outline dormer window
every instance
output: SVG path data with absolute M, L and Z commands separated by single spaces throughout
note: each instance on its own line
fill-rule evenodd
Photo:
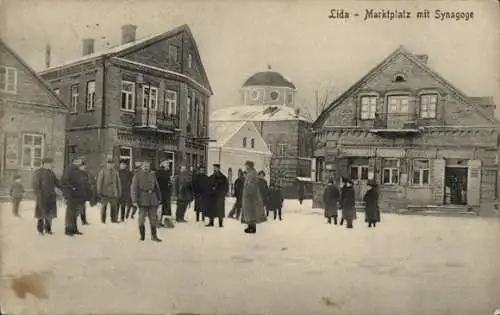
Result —
M 377 97 L 375 96 L 364 96 L 362 97 L 361 98 L 361 119 L 364 120 L 374 119 L 375 117 L 376 109 Z
M 438 95 L 436 94 L 426 94 L 420 96 L 420 117 L 423 119 L 432 119 L 436 118 Z

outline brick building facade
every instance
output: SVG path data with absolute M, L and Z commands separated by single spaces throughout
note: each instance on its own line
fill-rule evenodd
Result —
M 65 128 L 67 109 L 64 105 L 40 77 L 11 49 L 0 39 L 0 187 L 3 191 L 11 184 L 14 175 L 20 175 L 26 190 L 31 189 L 32 173 L 41 166 L 41 158 L 48 157 L 54 158 L 54 171 L 58 176 L 62 175 L 64 163 Z
M 159 35 L 136 40 L 136 25 L 124 25 L 122 29 L 122 45 L 100 52 L 94 52 L 94 39 L 83 39 L 83 58 L 44 70 L 41 74 L 70 109 L 67 127 L 68 141 L 68 162 L 74 155 L 83 155 L 88 159 L 90 172 L 94 172 L 101 168 L 106 158 L 112 156 L 116 162 L 125 160 L 132 169 L 134 164 L 143 160 L 150 160 L 157 167 L 160 161 L 169 160 L 173 169 L 177 169 L 180 164 L 191 165 L 206 163 L 209 102 L 209 97 L 213 94 L 207 77 L 193 36 L 188 26 L 184 25 Z
M 295 108 L 295 97 L 296 89 L 292 82 L 273 70 L 256 73 L 246 80 L 240 92 L 243 105 L 223 108 L 211 114 L 211 121 L 223 122 L 246 121 L 252 121 L 268 146 L 272 154 L 270 166 L 270 182 L 280 182 L 285 198 L 297 198 L 298 185 L 305 185 L 306 196 L 312 196 L 312 187 L 310 181 L 302 181 L 311 177 L 312 134 L 311 123 Z
M 427 66 L 428 56 L 411 54 L 404 47 L 400 47 L 332 103 L 320 116 L 314 124 L 315 134 L 315 168 L 314 206 L 321 206 L 321 197 L 327 178 L 345 176 L 354 180 L 358 199 L 362 197 L 367 188 L 367 180 L 373 178 L 380 184 L 382 209 L 395 209 L 412 205 L 457 205 L 457 207 L 476 208 L 481 205 L 494 203 L 498 196 L 498 144 L 500 124 L 494 117 L 495 106 L 491 98 L 486 97 L 472 98 L 465 95 Z

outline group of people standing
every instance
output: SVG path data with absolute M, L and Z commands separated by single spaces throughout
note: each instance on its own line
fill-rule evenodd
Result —
M 327 186 L 324 191 L 323 195 L 323 199 L 325 210 L 325 216 L 327 219 L 328 224 L 331 224 L 333 219 L 334 224 L 337 225 L 338 213 L 339 207 L 341 210 L 341 218 L 340 225 L 342 226 L 345 220 L 347 228 L 353 228 L 353 221 L 357 218 L 355 204 L 355 193 L 352 180 L 343 177 L 343 182 L 344 184 L 340 190 L 336 187 L 334 179 L 330 179 Z M 364 196 L 365 208 L 365 220 L 370 228 L 375 228 L 377 223 L 380 222 L 380 211 L 378 203 L 379 195 L 376 182 L 371 179 L 368 183 L 369 188 Z

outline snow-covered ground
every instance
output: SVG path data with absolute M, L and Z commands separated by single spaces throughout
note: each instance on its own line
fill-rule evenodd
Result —
M 368 229 L 360 215 L 353 230 L 327 224 L 319 212 L 312 210 L 310 201 L 301 206 L 295 201 L 286 200 L 283 221 L 271 221 L 258 226 L 257 235 L 243 234 L 244 226 L 235 220 L 227 220 L 224 228 L 205 228 L 202 223 L 194 223 L 192 208 L 188 213 L 189 223 L 178 224 L 175 229 L 160 229 L 159 234 L 163 243 L 138 242 L 137 221 L 129 221 L 123 224 L 100 224 L 98 207 L 88 209 L 90 226 L 81 227 L 85 235 L 69 238 L 63 234 L 63 209 L 59 210 L 59 218 L 54 223 L 55 235 L 40 237 L 36 233 L 32 202 L 23 203 L 22 218 L 12 217 L 9 204 L 1 204 L 2 234 L 2 310 L 8 314 L 112 314 L 341 314 L 426 315 L 437 314 L 490 315 L 500 307 L 500 219 L 384 215 L 377 229 Z M 45 291 L 47 298 L 38 299 L 28 294 L 24 300 L 16 297 L 11 285 L 23 282 L 32 285 L 32 290 Z

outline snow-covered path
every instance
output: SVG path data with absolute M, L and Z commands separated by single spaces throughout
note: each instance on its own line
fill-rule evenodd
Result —
M 60 217 L 54 223 L 55 235 L 41 237 L 36 234 L 31 202 L 24 202 L 21 219 L 12 217 L 9 205 L 2 203 L 2 309 L 9 314 L 80 314 L 84 313 L 115 314 L 179 314 L 184 313 L 203 314 L 416 314 L 490 315 L 500 304 L 500 221 L 477 218 L 462 218 L 385 215 L 377 229 L 368 229 L 360 215 L 353 230 L 326 224 L 321 215 L 314 213 L 307 201 L 302 207 L 294 201 L 287 201 L 283 222 L 271 221 L 258 226 L 257 235 L 243 234 L 244 226 L 234 220 L 226 219 L 225 228 L 205 228 L 202 223 L 194 223 L 192 209 L 188 213 L 189 223 L 177 225 L 175 229 L 161 229 L 158 233 L 163 243 L 138 242 L 137 221 L 129 221 L 123 224 L 100 224 L 98 208 L 87 209 L 91 225 L 81 228 L 85 235 L 68 239 L 63 233 L 63 209 L 58 210 Z M 47 299 L 38 299 L 30 295 L 23 299 L 18 298 L 11 287 L 14 280 L 24 275 L 33 282 L 46 286 Z

